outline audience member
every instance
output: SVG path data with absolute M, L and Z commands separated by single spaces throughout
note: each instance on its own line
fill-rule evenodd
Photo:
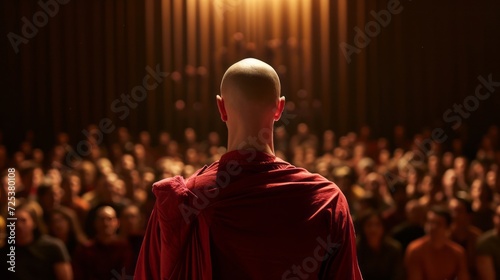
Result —
M 500 279 L 500 205 L 496 207 L 495 215 L 493 219 L 494 223 L 494 228 L 481 236 L 477 244 L 477 259 L 476 261 L 477 265 L 477 269 L 480 279 Z
M 94 237 L 88 245 L 83 245 L 77 248 L 75 254 L 73 261 L 73 266 L 75 274 L 75 279 L 111 279 L 117 276 L 119 277 L 126 275 L 130 275 L 133 266 L 132 251 L 127 241 L 119 238 L 117 232 L 119 225 L 119 221 L 117 217 L 116 212 L 111 206 L 101 206 L 95 210 L 95 217 L 89 216 L 94 227 L 95 233 Z
M 406 251 L 405 260 L 405 265 L 407 269 L 407 275 L 409 280 L 429 280 L 456 279 L 460 280 L 469 279 L 466 256 L 464 249 L 449 239 L 448 235 L 452 220 L 450 213 L 444 208 L 433 206 L 427 213 L 427 218 L 425 227 L 426 231 L 426 236 L 420 238 L 410 243 Z
M 369 211 L 362 214 L 357 221 L 357 230 L 359 237 L 357 243 L 358 263 L 364 279 L 367 280 L 377 279 L 394 280 L 404 279 L 404 271 L 403 267 L 401 245 L 396 241 L 390 237 L 386 236 L 381 215 L 374 211 Z

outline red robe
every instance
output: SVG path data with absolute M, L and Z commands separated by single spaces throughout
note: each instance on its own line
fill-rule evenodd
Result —
M 159 181 L 152 186 L 157 200 L 150 218 L 135 271 L 135 279 L 202 279 L 206 280 L 281 279 L 285 280 L 314 279 L 362 279 L 357 261 L 354 230 L 346 199 L 337 186 L 321 176 L 296 167 L 272 155 L 253 151 L 233 151 L 223 155 L 219 161 L 201 169 L 187 180 L 179 176 Z

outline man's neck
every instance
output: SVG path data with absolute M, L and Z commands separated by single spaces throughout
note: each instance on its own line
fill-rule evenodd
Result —
M 262 152 L 270 154 L 274 154 L 273 135 L 273 131 L 272 127 L 270 128 L 264 128 L 256 130 L 250 131 L 240 128 L 234 131 L 228 130 L 228 143 L 227 152 L 238 150 L 253 150 Z
M 433 249 L 441 249 L 445 246 L 447 239 L 444 237 L 437 237 L 433 238 L 431 237 L 429 241 L 430 241 L 430 244 Z

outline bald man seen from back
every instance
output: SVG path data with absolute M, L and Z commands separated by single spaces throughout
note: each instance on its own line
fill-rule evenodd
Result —
M 346 199 L 337 186 L 323 177 L 292 165 L 274 156 L 273 135 L 274 123 L 280 119 L 285 103 L 285 98 L 280 96 L 281 88 L 278 75 L 271 66 L 257 59 L 249 58 L 233 64 L 225 73 L 221 83 L 221 93 L 216 99 L 221 118 L 226 124 L 228 131 L 228 144 L 227 151 L 220 160 L 202 168 L 187 179 L 178 176 L 161 180 L 152 186 L 157 199 L 150 218 L 135 273 L 135 279 L 215 279 L 219 280 L 268 279 L 298 280 L 303 279 L 362 279 L 357 262 L 354 230 Z

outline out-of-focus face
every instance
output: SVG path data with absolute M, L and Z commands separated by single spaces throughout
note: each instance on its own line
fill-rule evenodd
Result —
M 495 171 L 488 171 L 486 175 L 486 183 L 491 187 L 494 189 L 496 188 L 497 180 L 497 175 Z
M 120 127 L 118 130 L 118 136 L 121 143 L 125 142 L 129 140 L 130 136 L 127 128 L 123 127 Z
M 332 141 L 334 141 L 335 137 L 335 135 L 333 131 L 331 130 L 326 130 L 323 135 L 323 138 L 325 142 Z
M 453 154 L 449 152 L 448 152 L 443 155 L 442 160 L 443 166 L 447 167 L 445 168 L 450 168 L 452 166 L 454 158 Z
M 367 181 L 365 185 L 365 189 L 373 194 L 378 193 L 380 186 L 381 186 L 380 179 L 375 173 L 370 173 L 367 177 Z
M 410 168 L 408 171 L 408 179 L 407 177 L 408 183 L 413 184 L 417 184 L 418 179 L 417 175 L 417 171 L 414 168 Z
M 471 196 L 473 200 L 479 200 L 482 190 L 482 184 L 480 180 L 478 179 L 475 179 L 471 185 Z
M 41 168 L 36 168 L 33 170 L 32 183 L 34 186 L 38 186 L 42 183 L 44 175 L 44 174 Z
M 46 192 L 42 195 L 38 197 L 38 201 L 43 208 L 47 209 L 51 209 L 55 206 L 60 202 L 60 199 L 58 189 L 59 187 L 54 186 L 50 186 Z
M 33 157 L 34 161 L 40 164 L 44 161 L 44 154 L 42 150 L 40 149 L 34 149 L 33 152 Z
M 378 216 L 374 215 L 368 219 L 364 225 L 363 229 L 366 236 L 371 239 L 372 238 L 376 240 L 380 240 L 383 236 L 384 232 L 384 228 L 382 222 Z
M 215 146 L 219 145 L 220 139 L 219 134 L 216 132 L 210 132 L 208 136 L 208 138 L 210 145 L 214 145 Z M 276 132 L 276 135 L 278 135 L 280 130 L 278 129 L 274 132 Z M 284 129 L 283 130 L 284 132 Z
M 453 186 L 456 182 L 457 181 L 457 177 L 455 171 L 451 169 L 448 169 L 443 176 L 442 182 L 444 187 L 449 187 Z
M 138 208 L 134 206 L 131 206 L 124 209 L 120 220 L 121 227 L 127 232 L 138 230 L 141 228 L 140 221 L 141 221 L 140 212 Z
M 308 128 L 307 124 L 304 123 L 300 123 L 297 127 L 297 133 L 300 135 L 304 135 L 308 133 Z
M 468 220 L 469 216 L 467 212 L 466 206 L 458 200 L 456 199 L 451 199 L 449 203 L 449 208 L 451 212 L 452 217 L 454 221 L 455 222 L 460 223 Z
M 499 204 L 496 208 L 495 214 L 493 218 L 494 225 L 499 235 L 500 233 L 500 206 Z
M 139 138 L 140 143 L 145 146 L 149 146 L 150 144 L 151 138 L 149 132 L 145 131 L 142 131 L 140 134 Z
M 431 236 L 431 238 L 436 238 L 444 237 L 447 235 L 448 227 L 445 218 L 431 211 L 428 211 L 427 214 L 425 226 L 425 230 L 427 234 Z
M 421 192 L 424 194 L 430 194 L 434 188 L 434 184 L 431 176 L 425 176 L 422 181 L 421 184 Z
M 475 177 L 480 179 L 484 178 L 484 174 L 485 170 L 484 165 L 480 164 L 482 163 L 477 163 L 472 166 L 472 172 L 475 176 Z
M 53 184 L 58 185 L 60 185 L 62 180 L 62 177 L 60 171 L 57 169 L 53 169 L 55 168 L 48 170 L 47 175 L 52 180 Z
M 32 234 L 36 227 L 35 221 L 32 218 L 28 211 L 22 209 L 18 209 L 15 214 L 17 219 L 16 224 L 16 235 L 19 237 L 24 238 Z
M 115 210 L 111 207 L 105 206 L 98 210 L 95 222 L 95 227 L 97 235 L 109 237 L 115 235 L 119 225 L 118 219 L 117 219 Z
M 198 154 L 198 153 L 195 149 L 191 148 L 186 151 L 186 162 L 189 164 L 197 164 L 199 159 Z
M 63 214 L 57 212 L 51 215 L 50 224 L 50 229 L 54 236 L 61 239 L 66 238 L 70 231 L 70 224 L 69 222 Z
M 81 189 L 81 181 L 79 177 L 75 175 L 71 175 L 69 179 L 69 186 L 72 193 L 73 194 L 77 195 L 80 193 Z
M 167 145 L 170 141 L 170 136 L 167 132 L 163 132 L 161 133 L 160 133 L 159 137 L 159 141 L 160 145 Z
M 185 140 L 189 143 L 194 143 L 196 140 L 196 134 L 195 130 L 191 128 L 187 128 L 185 131 Z
M 135 164 L 133 156 L 129 155 L 130 154 L 126 154 L 122 156 L 122 158 L 121 163 L 124 170 L 132 170 L 135 168 Z
M 137 144 L 135 145 L 134 146 L 134 153 L 137 159 L 144 159 L 146 154 L 146 151 L 143 145 L 141 144 Z
M 438 167 L 439 161 L 438 157 L 433 155 L 434 156 L 430 156 L 428 160 L 428 169 L 433 172 L 436 173 L 438 171 Z
M 379 156 L 379 161 L 381 164 L 385 164 L 389 162 L 390 158 L 390 154 L 389 151 L 384 149 L 385 150 L 381 150 Z
M 92 163 L 86 162 L 84 162 L 81 167 L 82 175 L 82 179 L 85 185 L 90 184 L 93 182 L 94 182 L 96 175 L 96 170 Z
M 464 158 L 460 157 L 459 157 L 455 159 L 454 164 L 454 169 L 457 174 L 464 174 L 465 172 L 466 166 L 466 162 Z
M 364 156 L 365 154 L 365 146 L 360 144 L 361 145 L 356 145 L 353 150 L 353 156 L 356 158 L 360 158 Z

